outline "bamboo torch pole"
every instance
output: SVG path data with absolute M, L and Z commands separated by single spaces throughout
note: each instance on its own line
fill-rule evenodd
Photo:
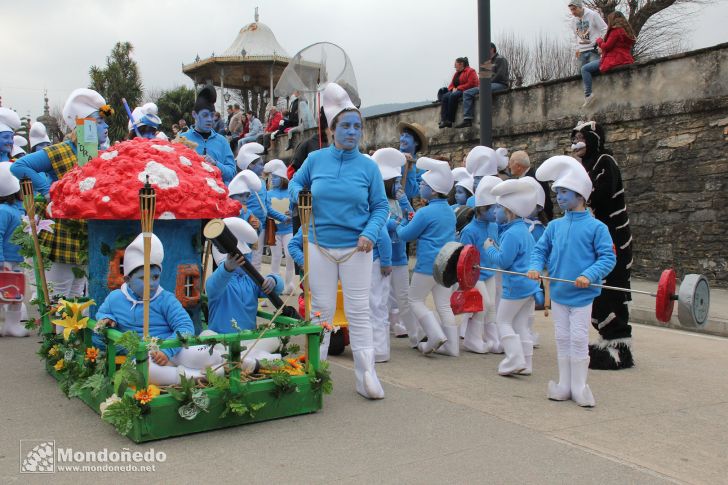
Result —
M 298 200 L 298 208 L 302 234 L 304 261 L 304 266 L 303 271 L 305 276 L 309 274 L 309 253 L 308 249 L 309 235 L 309 224 L 312 208 L 312 196 L 310 191 L 306 190 L 300 190 Z M 303 282 L 304 288 L 304 303 L 305 313 L 304 317 L 306 321 L 311 321 L 311 300 L 309 278 L 305 277 Z
M 153 223 L 156 206 L 156 197 L 155 190 L 151 187 L 147 176 L 147 181 L 142 189 L 139 190 L 139 196 L 141 217 L 140 218 L 143 236 L 144 252 L 144 264 L 143 269 L 144 279 L 143 302 L 143 335 L 145 339 L 149 337 L 150 293 L 150 264 Z
M 49 292 L 46 279 L 43 259 L 38 237 L 37 227 L 35 221 L 35 206 L 34 191 L 32 181 L 28 178 L 21 179 L 21 189 L 24 208 L 28 217 L 34 248 L 37 273 L 36 278 L 41 287 L 42 296 L 44 301 L 41 304 L 41 314 L 45 315 L 50 304 Z

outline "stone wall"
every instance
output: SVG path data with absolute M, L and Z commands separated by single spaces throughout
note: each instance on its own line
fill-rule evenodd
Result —
M 568 152 L 571 128 L 580 120 L 593 119 L 603 124 L 607 131 L 607 144 L 622 169 L 634 239 L 635 275 L 656 278 L 665 267 L 674 267 L 679 275 L 692 272 L 703 273 L 717 286 L 728 286 L 728 217 L 725 213 L 728 196 L 728 43 L 714 47 L 618 69 L 594 79 L 595 100 L 588 112 L 582 109 L 583 93 L 580 76 L 553 81 L 494 95 L 494 146 L 527 150 L 536 166 L 550 156 Z M 367 150 L 398 144 L 397 122 L 402 121 L 418 122 L 426 127 L 430 141 L 429 155 L 449 160 L 453 166 L 462 165 L 465 154 L 478 142 L 478 121 L 469 129 L 438 129 L 439 105 L 431 105 L 366 119 L 364 144 Z

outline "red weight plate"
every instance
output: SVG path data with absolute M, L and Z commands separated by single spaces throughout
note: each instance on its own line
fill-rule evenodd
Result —
M 475 313 L 483 311 L 483 303 L 482 296 L 478 290 L 474 288 L 466 291 L 459 290 L 454 292 L 451 296 L 451 307 L 454 314 L 471 313 Z
M 457 272 L 459 286 L 461 290 L 468 290 L 473 288 L 476 284 L 479 278 L 480 271 L 479 267 L 480 261 L 480 255 L 478 249 L 473 245 L 465 245 L 462 250 L 458 259 Z
M 656 308 L 655 313 L 658 321 L 665 323 L 669 322 L 673 313 L 674 301 L 671 297 L 675 295 L 676 285 L 676 272 L 672 269 L 667 269 L 662 272 L 658 285 L 656 299 Z

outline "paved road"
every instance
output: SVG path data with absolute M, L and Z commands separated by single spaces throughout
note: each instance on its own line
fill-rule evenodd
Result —
M 570 402 L 558 403 L 545 399 L 547 380 L 556 376 L 555 353 L 549 322 L 540 316 L 536 325 L 542 336 L 542 345 L 535 354 L 535 373 L 532 377 L 504 378 L 495 374 L 499 356 L 466 354 L 458 358 L 421 356 L 407 348 L 403 339 L 393 341 L 392 361 L 377 367 L 388 397 L 380 402 L 367 402 L 354 392 L 350 355 L 332 358 L 336 392 L 326 398 L 323 411 L 315 414 L 139 445 L 119 436 L 80 401 L 65 399 L 41 368 L 34 339 L 0 339 L 0 387 L 0 483 L 101 483 L 121 478 L 115 474 L 69 473 L 41 476 L 19 475 L 19 440 L 24 439 L 55 439 L 57 445 L 82 450 L 148 450 L 151 446 L 168 454 L 166 462 L 157 464 L 157 472 L 132 476 L 152 483 L 185 483 L 202 480 L 224 483 L 555 483 L 728 483 L 728 339 L 644 326 L 635 327 L 637 368 L 618 372 L 592 372 L 589 380 L 599 405 L 588 411 Z

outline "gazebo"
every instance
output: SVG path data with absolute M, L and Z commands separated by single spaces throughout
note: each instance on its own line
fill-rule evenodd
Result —
M 255 21 L 242 28 L 231 45 L 218 56 L 213 53 L 210 57 L 203 59 L 197 58 L 194 63 L 183 65 L 183 73 L 190 77 L 196 85 L 209 83 L 219 88 L 224 93 L 220 98 L 220 112 L 224 113 L 224 103 L 231 98 L 225 95 L 225 89 L 233 89 L 240 90 L 244 107 L 257 111 L 259 95 L 264 101 L 263 92 L 267 91 L 269 98 L 272 94 L 274 87 L 290 60 L 288 53 L 278 42 L 271 28 L 260 22 L 257 6 L 255 12 Z

